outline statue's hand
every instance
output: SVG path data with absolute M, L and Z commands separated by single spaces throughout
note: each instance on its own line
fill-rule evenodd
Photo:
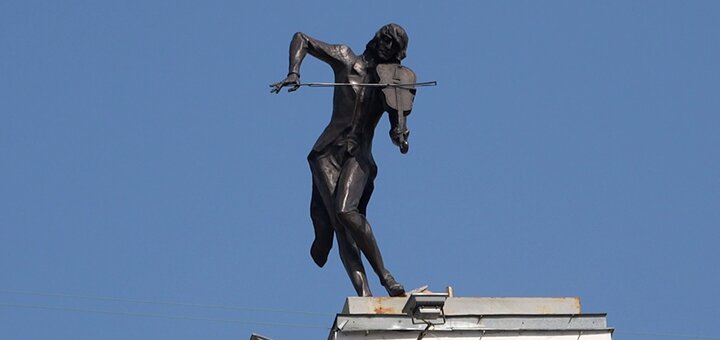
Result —
M 279 93 L 283 87 L 288 86 L 293 86 L 287 92 L 292 92 L 297 90 L 300 86 L 299 77 L 296 73 L 290 73 L 285 79 L 281 81 L 274 84 L 270 85 L 271 89 L 271 93 Z
M 409 130 L 405 129 L 404 131 L 400 131 L 397 129 L 391 129 L 390 136 L 392 141 L 395 145 L 400 147 L 400 151 L 404 154 L 408 152 L 409 146 L 408 140 L 409 136 Z

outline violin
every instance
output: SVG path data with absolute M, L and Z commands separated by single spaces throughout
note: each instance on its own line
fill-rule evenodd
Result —
M 409 149 L 409 144 L 408 140 L 409 134 L 406 123 L 406 117 L 410 114 L 416 91 L 416 75 L 411 69 L 399 64 L 378 64 L 376 70 L 380 84 L 387 84 L 381 91 L 384 96 L 386 106 L 386 110 L 391 116 L 391 118 L 397 117 L 396 121 L 390 132 L 391 138 L 395 144 L 399 146 L 401 153 L 406 154 Z

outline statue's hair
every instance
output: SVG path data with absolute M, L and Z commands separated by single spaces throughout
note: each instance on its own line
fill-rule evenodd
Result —
M 378 42 L 383 35 L 387 35 L 392 38 L 395 44 L 399 47 L 399 51 L 393 57 L 393 61 L 398 63 L 406 57 L 407 52 L 408 40 L 408 36 L 405 30 L 399 25 L 394 23 L 390 23 L 380 28 L 377 32 L 372 40 L 368 42 L 366 46 L 366 50 L 373 49 L 371 50 L 376 50 L 376 46 Z

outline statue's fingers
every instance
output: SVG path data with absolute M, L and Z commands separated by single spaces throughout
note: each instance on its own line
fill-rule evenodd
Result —
M 269 86 L 273 87 L 273 90 L 272 88 L 271 93 L 279 93 L 282 88 L 287 85 L 287 84 L 286 80 L 282 80 Z
M 300 88 L 299 84 L 294 84 L 292 88 L 288 89 L 288 92 L 293 92 L 299 89 Z
M 276 94 L 280 92 L 282 88 L 285 84 L 281 82 L 280 82 L 273 85 L 273 90 L 270 92 L 276 93 Z

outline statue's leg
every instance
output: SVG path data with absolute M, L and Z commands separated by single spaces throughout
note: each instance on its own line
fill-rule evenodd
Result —
M 363 264 L 360 255 L 360 251 L 346 229 L 338 228 L 340 230 L 336 230 L 336 236 L 338 243 L 339 252 L 341 260 L 354 287 L 358 296 L 372 296 Z
M 313 227 L 315 236 L 311 246 L 310 253 L 314 261 L 319 267 L 323 267 L 327 262 L 328 257 L 333 245 L 333 241 L 335 232 L 333 226 L 333 220 L 328 212 L 316 185 L 313 179 L 312 191 L 312 195 L 310 207 L 310 216 L 313 223 Z
M 382 257 L 371 227 L 364 214 L 360 213 L 358 207 L 370 176 L 359 164 L 355 158 L 351 158 L 346 161 L 340 174 L 335 192 L 335 206 L 338 221 L 347 229 L 365 256 L 380 279 L 382 284 L 391 296 L 400 296 L 405 294 L 404 288 L 396 281 L 385 267 Z
M 331 155 L 318 153 L 313 151 L 308 157 L 310 166 L 317 192 L 321 197 L 330 219 L 337 239 L 339 254 L 342 262 L 359 297 L 360 296 L 372 296 L 358 247 L 348 232 L 338 221 L 333 198 L 337 182 L 340 172 L 340 165 L 337 160 Z

